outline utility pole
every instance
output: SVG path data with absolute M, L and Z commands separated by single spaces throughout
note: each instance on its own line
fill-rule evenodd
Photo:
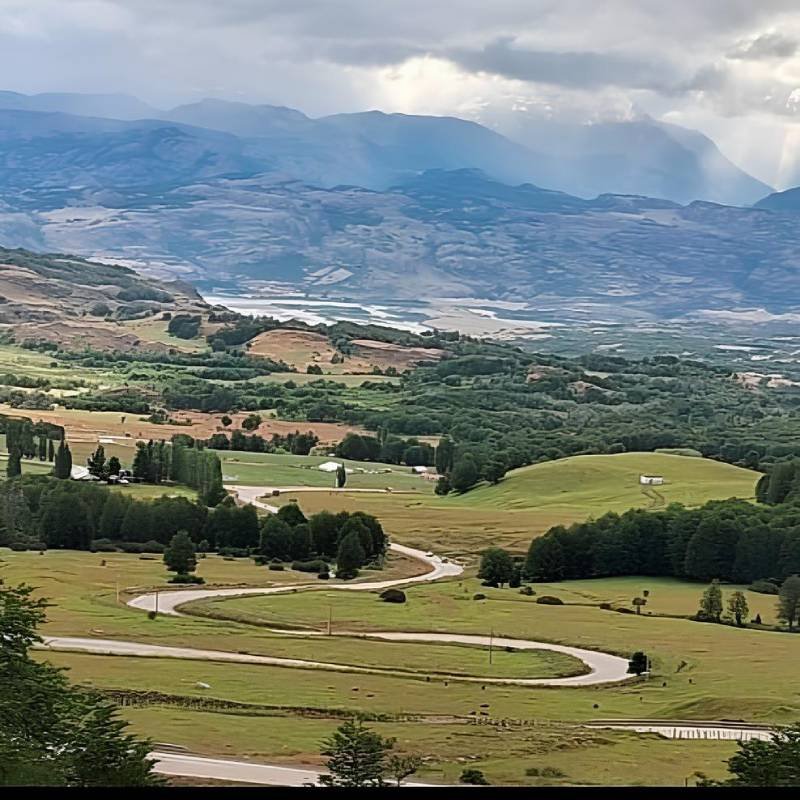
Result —
M 157 589 L 155 592 L 155 605 L 154 612 L 157 616 L 158 612 L 158 605 L 159 593 Z
M 327 629 L 327 635 L 331 637 L 332 631 L 332 607 L 333 606 L 329 605 L 329 613 Z
M 489 639 L 489 665 L 492 665 L 493 661 L 493 629 L 491 629 Z
M 115 581 L 115 585 L 116 603 L 119 604 L 119 584 L 118 575 Z

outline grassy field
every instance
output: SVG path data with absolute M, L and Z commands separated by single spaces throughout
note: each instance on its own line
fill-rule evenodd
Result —
M 574 510 L 587 516 L 609 511 L 621 512 L 631 508 L 659 508 L 675 502 L 691 507 L 701 505 L 709 500 L 731 497 L 752 498 L 759 473 L 707 459 L 660 453 L 625 453 L 614 455 L 596 455 L 578 456 L 526 467 L 510 472 L 499 485 L 479 487 L 455 499 L 454 504 L 482 508 Z M 664 476 L 665 485 L 652 487 L 639 485 L 639 477 L 643 474 Z
M 373 462 L 360 462 L 324 456 L 298 456 L 278 454 L 218 451 L 223 467 L 223 477 L 226 483 L 277 487 L 290 486 L 333 487 L 336 475 L 318 470 L 319 465 L 333 460 L 354 471 L 348 474 L 347 486 L 351 488 L 389 488 L 432 495 L 434 485 L 413 473 L 409 467 Z
M 713 499 L 753 496 L 758 473 L 717 462 L 693 457 L 650 453 L 632 453 L 606 456 L 582 456 L 544 463 L 510 472 L 498 486 L 481 486 L 463 495 L 437 496 L 428 491 L 417 498 L 399 494 L 295 493 L 269 501 L 279 505 L 296 498 L 304 512 L 360 510 L 376 515 L 390 534 L 399 541 L 448 555 L 480 552 L 492 543 L 522 553 L 526 551 L 532 538 L 559 524 L 568 524 L 613 511 L 621 512 L 634 507 L 658 509 L 671 502 L 680 502 L 692 507 Z M 639 487 L 638 478 L 641 473 L 663 474 L 668 482 L 661 487 Z

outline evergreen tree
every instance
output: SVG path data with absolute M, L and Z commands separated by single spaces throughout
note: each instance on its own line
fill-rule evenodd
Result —
M 337 560 L 336 577 L 346 580 L 356 577 L 358 573 L 358 569 L 365 563 L 366 555 L 361 542 L 361 538 L 358 530 L 353 530 L 344 536 L 339 544 L 337 555 Z
M 108 462 L 107 471 L 109 475 L 119 475 L 121 468 L 121 464 L 119 458 L 115 456 L 111 456 Z
M 309 526 L 312 538 L 313 548 L 317 555 L 321 556 L 334 557 L 337 551 L 338 543 L 339 524 L 335 515 L 325 510 L 311 516 L 309 520 Z
M 565 566 L 565 561 L 563 549 L 557 538 L 549 534 L 542 537 L 533 539 L 529 548 L 523 571 L 525 576 L 529 579 L 539 581 L 545 581 L 560 580 L 564 578 Z
M 53 439 L 48 439 L 48 447 L 47 458 L 48 462 L 53 463 L 55 459 L 55 449 Z
M 340 464 L 337 468 L 336 473 L 336 484 L 337 488 L 342 488 L 346 485 L 347 479 L 347 474 L 344 465 Z
M 163 559 L 166 566 L 169 571 L 177 572 L 178 576 L 187 575 L 195 571 L 197 565 L 196 552 L 194 544 L 186 531 L 180 531 L 173 536 L 164 552 Z
M 383 776 L 387 769 L 386 759 L 389 752 L 394 747 L 394 740 L 386 739 L 364 726 L 360 719 L 344 722 L 323 744 L 322 755 L 327 757 L 328 774 L 320 775 L 319 781 L 323 786 L 349 788 L 384 787 Z
M 21 461 L 22 456 L 19 447 L 13 446 L 9 451 L 8 459 L 6 469 L 6 475 L 9 479 L 17 477 L 22 474 Z
M 99 698 L 68 684 L 63 671 L 30 655 L 30 649 L 41 642 L 36 629 L 45 621 L 46 600 L 32 600 L 33 589 L 27 586 L 7 587 L 0 582 L 0 664 L 3 670 L 0 685 L 0 786 L 147 786 L 160 784 L 161 780 L 152 771 L 154 764 L 148 757 L 151 743 L 136 739 L 127 733 L 125 723 L 118 720 L 116 707 Z
M 485 479 L 493 484 L 498 484 L 506 474 L 506 464 L 502 459 L 495 457 L 488 462 L 485 469 Z
M 143 543 L 154 539 L 153 532 L 154 522 L 150 503 L 145 501 L 132 501 L 128 503 L 119 533 L 119 539 L 126 542 Z
M 47 445 L 48 439 L 43 435 L 38 436 L 38 456 L 39 460 L 43 462 L 47 460 Z
M 94 531 L 89 508 L 84 500 L 70 492 L 56 488 L 47 493 L 41 500 L 39 523 L 39 534 L 49 548 L 58 548 L 80 550 L 88 550 Z
M 781 586 L 779 594 L 779 600 L 777 608 L 777 613 L 778 619 L 787 623 L 790 630 L 792 630 L 800 612 L 800 577 L 794 575 L 787 578 Z
M 737 742 L 738 750 L 727 762 L 729 771 L 734 776 L 723 784 L 729 786 L 761 787 L 771 789 L 800 786 L 800 722 L 783 728 L 775 728 L 769 741 L 755 739 Z M 707 785 L 716 785 L 709 781 Z
M 437 446 L 435 454 L 435 467 L 438 474 L 443 475 L 447 474 L 453 469 L 454 449 L 454 445 L 452 441 L 448 436 L 444 436 L 440 440 Z
M 55 455 L 54 466 L 54 473 L 55 477 L 64 480 L 71 478 L 72 462 L 72 456 L 69 447 L 62 437 Z
M 0 509 L 4 531 L 0 536 L 0 543 L 5 545 L 18 541 L 24 541 L 29 538 L 33 531 L 33 518 L 29 504 L 19 481 L 7 481 L 3 487 Z
M 749 614 L 749 607 L 744 593 L 740 591 L 734 591 L 728 600 L 727 607 L 729 613 L 734 620 L 737 626 L 741 627 L 746 621 Z
M 98 522 L 97 531 L 97 538 L 116 540 L 123 538 L 122 533 L 123 525 L 128 505 L 135 501 L 128 501 L 116 492 L 110 492 L 104 505 Z
M 277 518 L 285 522 L 291 527 L 301 524 L 305 524 L 308 521 L 305 516 L 296 503 L 292 502 L 280 508 L 276 514 Z
M 720 622 L 723 608 L 722 601 L 722 595 L 719 580 L 714 579 L 710 585 L 705 591 L 701 599 L 700 608 L 697 615 L 699 619 Z
M 87 460 L 88 469 L 90 474 L 100 478 L 105 478 L 108 474 L 106 466 L 106 462 L 105 451 L 103 445 L 99 444 L 95 451 Z

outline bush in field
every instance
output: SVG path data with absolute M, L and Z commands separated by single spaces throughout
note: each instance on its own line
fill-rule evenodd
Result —
M 181 584 L 202 584 L 205 582 L 203 577 L 189 573 L 179 573 L 169 579 L 168 583 Z
M 406 596 L 404 592 L 400 590 L 392 588 L 388 588 L 379 595 L 380 599 L 386 602 L 402 604 L 406 602 Z
M 779 585 L 769 580 L 756 580 L 747 588 L 751 591 L 771 595 L 778 595 L 780 590 Z
M 318 560 L 300 561 L 294 561 L 291 565 L 291 569 L 296 571 L 317 573 L 328 572 L 328 565 L 325 561 L 317 559 Z
M 553 596 L 544 595 L 537 598 L 535 602 L 538 604 L 549 605 L 563 605 L 563 602 L 560 598 Z M 629 608 L 625 610 L 630 611 Z

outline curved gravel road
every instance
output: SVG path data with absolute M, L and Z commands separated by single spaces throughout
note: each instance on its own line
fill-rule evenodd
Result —
M 52 649 L 106 654 L 220 661 L 359 673 L 402 675 L 408 671 L 356 666 L 327 662 L 192 648 L 166 646 L 117 640 L 68 637 L 45 637 L 45 646 Z M 582 675 L 560 678 L 497 678 L 452 675 L 448 679 L 489 684 L 562 687 L 567 686 L 589 686 L 623 681 L 631 677 L 627 672 L 628 661 L 618 656 L 591 650 L 530 640 L 493 636 L 491 644 L 498 647 L 512 647 L 519 650 L 547 650 L 565 654 L 581 660 L 590 670 Z M 179 606 L 193 601 L 218 597 L 283 594 L 302 589 L 320 589 L 317 583 L 300 585 L 263 588 L 195 589 L 143 594 L 128 601 L 129 606 L 146 611 L 155 610 L 157 603 L 159 613 L 180 616 Z M 422 575 L 399 579 L 348 584 L 332 584 L 324 588 L 353 591 L 371 591 L 456 576 L 464 571 L 460 565 L 403 545 L 390 544 L 392 550 L 417 559 L 429 565 L 431 569 Z M 397 641 L 490 646 L 489 636 L 454 633 L 377 631 L 368 633 L 340 631 L 335 636 Z M 287 635 L 314 636 L 327 635 L 320 631 L 281 631 L 276 631 Z

